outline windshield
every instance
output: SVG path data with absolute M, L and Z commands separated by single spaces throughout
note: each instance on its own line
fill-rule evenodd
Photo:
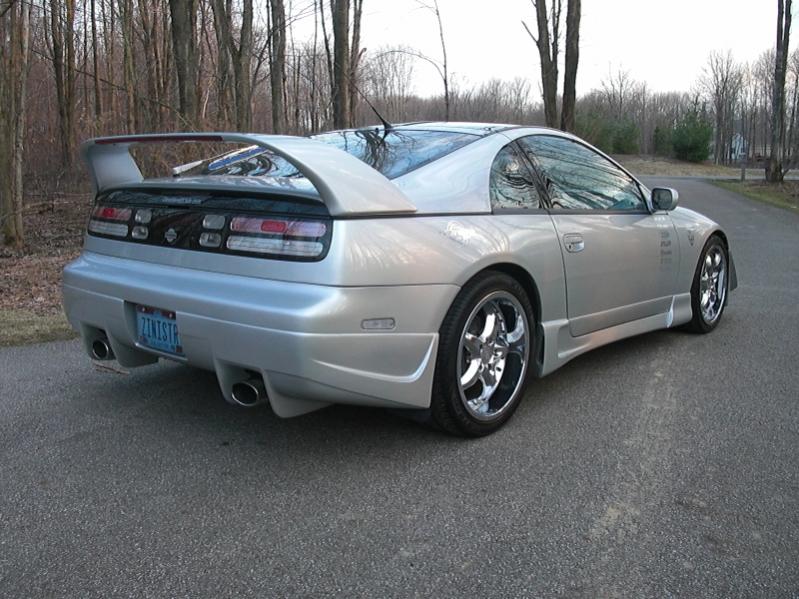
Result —
M 381 129 L 363 129 L 319 134 L 312 138 L 337 147 L 361 160 L 390 179 L 396 178 L 446 155 L 478 139 L 480 135 L 439 131 L 407 130 L 396 130 L 386 133 Z M 296 178 L 301 176 L 294 166 L 280 156 L 258 146 L 248 146 L 181 169 L 179 176 L 206 175 L 263 176 Z

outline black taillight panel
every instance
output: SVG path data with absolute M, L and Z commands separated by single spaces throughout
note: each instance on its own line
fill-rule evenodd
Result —
M 333 222 L 323 205 L 301 203 L 272 200 L 264 201 L 238 197 L 226 205 L 223 198 L 212 196 L 213 201 L 204 201 L 184 206 L 164 206 L 152 201 L 152 193 L 147 192 L 148 202 L 122 205 L 120 199 L 141 199 L 143 192 L 132 192 L 121 197 L 118 192 L 113 198 L 99 198 L 89 224 L 89 235 L 142 244 L 188 250 L 296 261 L 320 261 L 327 255 L 332 237 Z M 243 207 L 260 207 L 259 211 L 234 209 Z M 175 199 L 171 192 L 167 198 Z

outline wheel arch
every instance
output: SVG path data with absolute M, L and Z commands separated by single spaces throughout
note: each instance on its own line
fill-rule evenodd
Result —
M 533 309 L 533 316 L 535 321 L 534 348 L 535 357 L 533 370 L 536 376 L 540 376 L 543 364 L 544 346 L 544 333 L 541 324 L 543 320 L 542 316 L 541 297 L 537 282 L 529 271 L 516 263 L 508 262 L 498 262 L 486 266 L 472 275 L 464 285 L 468 285 L 474 278 L 488 271 L 494 271 L 504 273 L 518 282 L 522 287 L 527 295 Z
M 725 246 L 725 248 L 729 253 L 729 242 L 726 233 L 719 226 L 717 228 L 710 230 L 705 240 L 705 244 L 712 236 L 717 236 L 721 239 Z

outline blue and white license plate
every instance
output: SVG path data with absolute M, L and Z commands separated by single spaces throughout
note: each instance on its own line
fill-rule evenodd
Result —
M 136 305 L 136 320 L 139 343 L 147 347 L 182 356 L 183 350 L 178 330 L 175 313 L 170 311 L 143 305 Z

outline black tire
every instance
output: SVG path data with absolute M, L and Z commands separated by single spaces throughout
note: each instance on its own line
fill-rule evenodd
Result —
M 430 421 L 447 432 L 460 436 L 477 437 L 487 435 L 499 429 L 512 415 L 522 398 L 535 354 L 534 332 L 535 328 L 532 306 L 524 289 L 512 276 L 496 271 L 487 271 L 478 275 L 461 290 L 453 302 L 439 330 L 439 343 L 430 410 L 426 411 Z M 527 328 L 525 335 L 526 357 L 515 360 L 519 363 L 512 366 L 509 353 L 495 395 L 501 391 L 509 397 L 495 417 L 477 418 L 466 408 L 458 379 L 461 341 L 467 322 L 484 300 L 497 293 L 514 298 L 523 311 Z
M 713 235 L 708 240 L 702 250 L 695 272 L 691 289 L 691 304 L 693 316 L 691 322 L 685 326 L 687 330 L 700 334 L 705 334 L 713 331 L 721 320 L 727 301 L 729 290 L 729 255 L 723 239 L 718 235 Z M 723 283 L 723 299 L 715 317 L 710 321 L 703 314 L 701 303 L 701 281 L 703 266 L 708 256 L 718 251 L 723 257 L 725 268 Z

